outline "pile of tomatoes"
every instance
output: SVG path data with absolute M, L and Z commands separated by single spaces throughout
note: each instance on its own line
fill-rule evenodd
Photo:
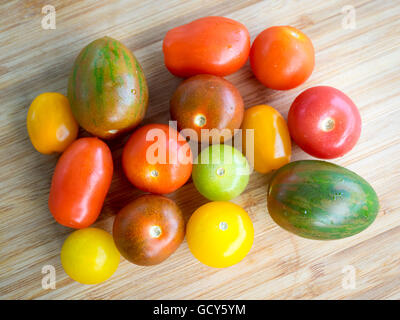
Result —
M 165 124 L 149 124 L 134 130 L 124 147 L 121 161 L 126 176 L 134 186 L 148 193 L 134 200 L 122 209 L 115 217 L 112 236 L 103 230 L 90 227 L 98 218 L 111 183 L 113 172 L 113 159 L 108 145 L 97 137 L 77 138 L 79 125 L 70 109 L 68 98 L 58 93 L 43 93 L 34 100 L 28 112 L 27 127 L 32 144 L 40 153 L 62 152 L 53 175 L 48 204 L 50 211 L 58 223 L 77 230 L 66 239 L 61 251 L 61 262 L 67 274 L 76 281 L 87 284 L 98 283 L 107 279 L 116 271 L 121 255 L 136 265 L 155 265 L 167 259 L 181 244 L 185 235 L 191 252 L 201 262 L 212 267 L 228 267 L 241 261 L 252 248 L 254 232 L 251 220 L 244 209 L 229 201 L 241 194 L 247 186 L 252 166 L 258 173 L 267 173 L 289 163 L 291 155 L 291 138 L 305 151 L 318 158 L 330 159 L 341 156 L 353 148 L 360 135 L 361 121 L 357 108 L 345 94 L 336 89 L 325 86 L 309 88 L 295 99 L 288 114 L 288 124 L 276 109 L 267 105 L 256 105 L 245 110 L 243 100 L 237 88 L 223 77 L 239 70 L 249 58 L 252 71 L 257 79 L 269 89 L 288 90 L 298 86 L 307 80 L 314 68 L 314 49 L 311 41 L 304 33 L 290 26 L 273 26 L 261 32 L 251 45 L 249 32 L 242 23 L 223 17 L 205 17 L 168 31 L 162 44 L 166 68 L 175 76 L 187 78 L 177 88 L 170 101 L 170 117 L 177 122 L 177 129 Z M 186 224 L 177 203 L 162 195 L 171 193 L 185 184 L 191 176 L 198 191 L 211 201 L 196 210 Z M 242 129 L 242 150 L 252 150 L 251 154 L 245 154 L 228 144 L 238 129 Z M 210 144 L 194 157 L 188 140 L 200 144 Z

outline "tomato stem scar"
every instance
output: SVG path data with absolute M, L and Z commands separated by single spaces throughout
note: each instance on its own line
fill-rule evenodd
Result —
M 228 229 L 228 224 L 225 222 L 220 222 L 219 227 L 220 230 L 224 231 Z
M 329 117 L 323 120 L 322 121 L 320 126 L 323 131 L 328 132 L 333 130 L 335 126 L 335 120 Z
M 151 174 L 152 177 L 157 177 L 159 174 L 160 173 L 156 170 L 152 170 L 150 174 Z
M 206 123 L 206 117 L 204 115 L 200 114 L 198 115 L 196 115 L 194 121 L 195 125 L 200 126 L 198 127 L 203 127 Z
M 162 231 L 160 227 L 156 225 L 157 226 L 152 226 L 150 229 L 150 236 L 153 238 L 157 238 L 161 235 Z
M 223 176 L 225 173 L 225 169 L 223 168 L 218 168 L 216 172 L 218 176 Z

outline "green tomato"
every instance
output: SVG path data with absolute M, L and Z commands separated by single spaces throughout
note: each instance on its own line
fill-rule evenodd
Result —
M 250 171 L 250 167 L 248 161 L 242 153 L 236 149 L 228 145 L 220 144 L 214 144 L 201 151 L 194 164 L 192 174 L 192 178 L 195 186 L 200 193 L 209 200 L 216 201 L 225 201 L 233 199 L 242 193 L 248 184 Z

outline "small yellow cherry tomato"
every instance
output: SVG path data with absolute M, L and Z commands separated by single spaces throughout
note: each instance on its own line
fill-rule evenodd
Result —
M 63 95 L 59 93 L 50 92 L 41 94 L 34 99 L 28 111 L 27 120 L 27 130 L 32 143 L 36 150 L 44 154 L 50 154 L 54 152 L 63 152 L 77 137 L 79 127 L 71 111 L 68 99 Z
M 222 268 L 231 266 L 241 261 L 251 249 L 254 238 L 254 230 L 252 222 L 247 213 L 244 209 L 234 203 L 223 201 L 216 201 L 207 203 L 196 210 L 192 215 L 188 222 L 186 235 L 189 248 L 193 255 L 201 262 L 206 265 L 217 268 Z
M 66 273 L 74 280 L 84 284 L 96 284 L 107 280 L 116 270 L 120 261 L 120 254 L 115 245 L 111 234 L 103 230 L 95 228 L 86 228 L 75 231 L 68 236 L 63 245 L 61 251 L 61 263 Z
M 290 136 L 286 122 L 280 113 L 269 105 L 258 105 L 250 108 L 245 111 L 242 126 L 243 133 L 242 136 L 242 145 L 249 162 L 253 165 L 255 170 L 260 173 L 267 173 L 280 167 L 290 162 L 291 152 L 291 141 Z M 251 137 L 245 129 L 254 129 L 254 143 L 252 149 L 248 144 Z

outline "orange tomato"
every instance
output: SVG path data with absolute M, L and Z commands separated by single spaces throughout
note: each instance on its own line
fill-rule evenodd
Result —
M 311 41 L 306 35 L 296 28 L 288 26 L 275 26 L 267 29 L 260 33 L 254 41 L 251 48 L 250 55 L 250 62 L 252 70 L 257 79 L 267 87 L 272 89 L 281 90 L 286 90 L 294 88 L 303 83 L 312 73 L 314 66 L 314 49 Z
M 167 32 L 163 42 L 163 49 L 165 65 L 172 74 L 182 77 L 188 77 L 199 74 L 211 74 L 220 76 L 224 76 L 233 73 L 242 67 L 248 59 L 250 48 L 250 36 L 246 27 L 242 24 L 234 20 L 228 18 L 215 16 L 211 16 L 198 19 L 187 24 L 172 29 Z
M 242 126 L 243 133 L 242 136 L 242 143 L 245 154 L 256 171 L 262 173 L 266 173 L 272 170 L 277 169 L 289 162 L 291 155 L 291 142 L 287 124 L 279 112 L 270 106 L 266 105 L 258 105 L 250 108 L 245 111 Z M 249 143 L 251 138 L 250 133 L 245 130 L 253 128 L 254 140 L 253 149 Z
M 65 150 L 58 161 L 53 175 L 48 202 L 50 212 L 52 213 L 56 221 L 65 226 L 78 229 L 87 227 L 94 223 L 98 217 L 103 206 L 104 200 L 110 186 L 113 172 L 113 164 L 111 152 L 107 145 L 99 139 L 90 137 L 78 139 Z
M 183 185 L 188 180 L 191 175 L 192 169 L 192 154 L 189 145 L 183 136 L 175 129 L 165 124 L 150 124 L 140 128 L 133 133 L 124 148 L 122 158 L 123 169 L 126 175 L 132 184 L 141 190 L 158 194 L 165 194 L 173 192 Z
M 77 137 L 79 127 L 71 111 L 68 99 L 63 94 L 52 92 L 48 92 L 41 94 L 34 99 L 28 111 L 27 120 L 27 129 L 31 141 L 36 150 L 44 154 L 50 154 L 54 152 L 63 152 Z

